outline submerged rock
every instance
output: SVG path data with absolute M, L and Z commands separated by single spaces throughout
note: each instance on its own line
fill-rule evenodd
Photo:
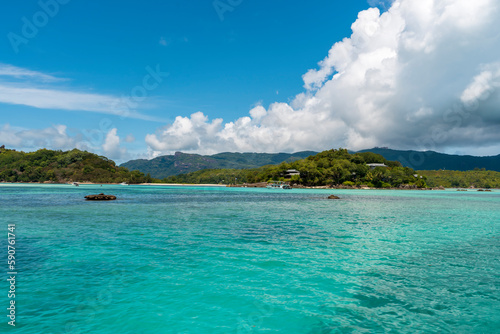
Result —
M 88 200 L 96 200 L 103 201 L 116 200 L 116 196 L 112 195 L 106 195 L 102 193 L 101 194 L 95 195 L 89 195 L 85 196 L 85 199 Z
M 328 199 L 340 199 L 340 197 L 334 195 L 330 195 L 329 197 L 328 195 Z

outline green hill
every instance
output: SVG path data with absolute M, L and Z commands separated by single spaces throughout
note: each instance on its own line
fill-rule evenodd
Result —
M 465 155 L 466 156 L 444 154 L 432 151 L 421 152 L 419 151 L 410 151 L 394 150 L 386 148 L 374 148 L 372 149 L 359 151 L 362 152 L 371 152 L 379 154 L 388 160 L 400 161 L 404 166 L 419 170 L 438 170 L 442 169 L 462 171 L 473 170 L 476 168 L 500 172 L 500 155 L 495 156 L 481 157 Z
M 203 170 L 169 177 L 163 180 L 164 182 L 183 183 L 232 183 L 237 178 L 238 183 L 248 183 L 265 182 L 271 180 L 277 180 L 284 181 L 286 177 L 286 170 L 295 169 L 299 171 L 301 175 L 294 175 L 289 179 L 290 183 L 307 186 L 318 186 L 343 185 L 347 186 L 362 185 L 383 188 L 398 187 L 407 185 L 417 188 L 426 187 L 425 178 L 418 177 L 413 169 L 402 166 L 398 161 L 389 161 L 380 155 L 369 152 L 350 154 L 346 149 L 340 149 L 321 152 L 313 156 L 291 162 L 283 162 L 278 165 L 265 166 L 255 169 L 217 169 Z M 369 168 L 368 163 L 379 163 L 387 165 L 385 167 Z
M 136 183 L 151 182 L 152 178 L 138 171 L 131 172 L 127 169 L 123 167 L 117 167 L 114 161 L 102 156 L 76 149 L 69 151 L 58 151 L 43 149 L 28 153 L 6 149 L 0 146 L 0 182 L 54 182 L 58 183 L 75 182 L 116 183 L 126 182 L 131 183 Z
M 173 155 L 160 156 L 151 160 L 142 159 L 136 160 L 132 160 L 122 164 L 121 166 L 133 170 L 138 170 L 144 173 L 148 173 L 153 177 L 162 179 L 169 176 L 187 173 L 205 169 L 244 169 L 261 167 L 265 165 L 276 164 L 283 162 L 290 162 L 305 158 L 316 153 L 311 151 L 306 151 L 289 154 L 290 153 L 278 153 L 274 154 L 264 153 L 229 153 L 229 152 L 206 156 L 202 155 L 177 152 Z

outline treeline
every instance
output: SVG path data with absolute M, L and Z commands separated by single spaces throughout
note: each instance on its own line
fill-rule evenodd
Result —
M 427 171 L 419 171 L 418 173 L 426 177 L 428 185 L 433 187 L 441 185 L 448 188 L 468 188 L 472 186 L 476 188 L 500 188 L 500 172 L 492 171 L 488 171 L 484 169 L 479 169 L 477 168 L 470 171 L 455 171 L 449 170 Z
M 403 167 L 398 161 L 389 161 L 378 154 L 368 152 L 351 154 L 345 149 L 325 151 L 301 160 L 277 165 L 270 165 L 255 169 L 241 170 L 228 169 L 204 170 L 165 178 L 162 182 L 172 183 L 252 183 L 276 180 L 284 181 L 287 169 L 295 169 L 300 172 L 300 176 L 293 176 L 289 180 L 292 184 L 298 184 L 306 186 L 345 185 L 365 185 L 370 187 L 385 188 L 398 187 L 402 185 L 413 185 L 419 188 L 427 187 L 425 177 L 416 176 L 416 172 L 412 168 Z M 382 163 L 388 166 L 371 169 L 367 163 Z
M 123 182 L 134 183 L 141 183 L 154 181 L 149 175 L 145 175 L 138 171 L 131 172 L 127 169 L 123 167 L 117 167 L 115 162 L 105 157 L 94 154 L 89 152 L 76 149 L 69 151 L 58 151 L 43 149 L 28 153 L 2 148 L 0 148 L 0 182 L 53 182 L 57 183 L 76 182 L 111 183 L 119 183 Z
M 389 161 L 380 155 L 370 152 L 349 154 L 345 149 L 325 151 L 301 160 L 251 169 L 207 169 L 165 178 L 162 182 L 169 183 L 220 184 L 235 184 L 277 181 L 289 181 L 292 185 L 317 186 L 339 185 L 354 186 L 366 185 L 370 187 L 385 188 L 397 187 L 408 185 L 420 188 L 441 186 L 463 188 L 473 186 L 477 188 L 500 188 L 500 172 L 489 171 L 477 169 L 472 171 L 458 171 L 444 170 L 415 172 L 412 168 L 403 167 L 398 161 Z M 138 171 L 130 171 L 126 168 L 116 166 L 115 162 L 105 157 L 76 149 L 69 151 L 58 151 L 43 149 L 28 153 L 11 150 L 0 147 L 0 182 L 54 182 L 58 183 L 75 182 L 114 183 L 128 182 L 132 184 L 158 182 L 160 181 Z M 285 177 L 288 169 L 297 169 L 301 176 L 294 176 L 290 179 Z M 366 164 L 382 163 L 389 167 L 379 167 L 372 169 Z
M 250 175 L 266 167 L 262 167 L 257 169 L 206 169 L 189 173 L 172 176 L 162 179 L 162 182 L 167 183 L 177 183 L 181 184 L 185 183 L 194 184 L 222 184 L 249 183 L 249 174 Z

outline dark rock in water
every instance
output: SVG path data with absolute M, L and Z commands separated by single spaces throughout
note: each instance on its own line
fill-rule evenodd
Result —
M 116 196 L 110 195 L 106 195 L 102 193 L 101 194 L 95 195 L 91 195 L 85 196 L 85 199 L 88 200 L 107 201 L 112 200 L 116 200 Z
M 328 199 L 340 199 L 340 197 L 334 195 L 330 195 L 329 197 L 328 195 Z

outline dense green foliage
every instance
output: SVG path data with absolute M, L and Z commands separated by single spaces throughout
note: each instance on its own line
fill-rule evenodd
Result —
M 430 151 L 423 152 L 415 151 L 408 151 L 394 150 L 386 148 L 374 148 L 360 152 L 368 151 L 382 155 L 383 157 L 387 159 L 401 162 L 403 166 L 410 167 L 417 170 L 438 170 L 442 169 L 449 170 L 468 171 L 477 168 L 484 168 L 488 170 L 496 171 L 500 172 L 500 155 L 495 156 L 483 157 L 469 156 L 451 155 Z
M 190 173 L 173 176 L 170 176 L 162 180 L 162 182 L 169 183 L 205 184 L 229 184 L 244 183 L 248 182 L 248 176 L 263 168 L 258 169 L 206 169 L 197 171 Z
M 174 155 L 161 156 L 151 160 L 140 159 L 127 162 L 121 165 L 131 170 L 138 170 L 144 173 L 148 173 L 153 177 L 160 178 L 207 169 L 245 169 L 256 168 L 267 165 L 272 165 L 299 160 L 317 154 L 317 152 L 307 151 L 290 154 L 284 153 L 271 154 L 265 153 L 221 153 L 209 156 L 205 156 L 178 152 Z M 443 169 L 467 171 L 477 167 L 500 172 L 500 156 L 482 157 L 451 155 L 429 151 L 425 152 L 394 150 L 386 148 L 375 148 L 368 150 L 364 150 L 357 153 L 373 152 L 380 155 L 387 160 L 401 162 L 402 166 L 420 170 L 436 170 Z
M 173 155 L 160 156 L 151 160 L 142 159 L 129 161 L 121 165 L 131 170 L 138 170 L 144 173 L 149 173 L 152 177 L 159 178 L 165 178 L 169 176 L 193 172 L 205 169 L 240 169 L 257 168 L 265 165 L 276 164 L 283 162 L 290 162 L 305 158 L 317 152 L 306 151 L 289 154 L 287 153 L 278 153 L 274 154 L 264 153 L 221 153 L 209 156 L 205 156 L 196 154 L 188 154 L 177 152 Z
M 277 164 L 248 169 L 224 169 L 216 168 L 199 170 L 194 172 L 164 178 L 162 182 L 175 183 L 191 183 L 224 184 L 266 182 L 270 180 L 285 180 L 287 169 L 297 169 L 301 174 L 286 180 L 294 184 L 300 184 L 305 186 L 346 185 L 364 185 L 382 188 L 397 187 L 401 185 L 412 185 L 422 188 L 427 186 L 434 187 L 440 186 L 465 188 L 472 186 L 479 188 L 500 188 L 500 172 L 477 169 L 469 171 L 458 171 L 448 170 L 430 171 L 424 170 L 417 172 L 410 168 L 402 166 L 400 162 L 386 160 L 382 155 L 371 152 L 351 153 L 344 149 L 325 151 L 297 161 L 297 155 L 278 154 L 274 155 L 222 153 L 211 157 L 218 156 L 228 164 L 249 165 L 252 157 L 256 159 L 254 165 L 270 160 L 288 160 Z M 35 152 L 27 153 L 0 148 L 0 182 L 54 182 L 137 183 L 159 182 L 149 176 L 137 171 L 130 172 L 127 168 L 116 166 L 113 161 L 105 157 L 76 149 L 64 152 L 42 149 Z M 191 167 L 202 168 L 189 159 L 204 159 L 208 157 L 179 153 L 175 155 Z M 383 163 L 389 166 L 370 169 L 367 163 Z M 306 155 L 312 152 L 297 153 Z M 239 160 L 235 159 L 239 154 Z
M 291 162 L 284 162 L 278 165 L 265 166 L 257 169 L 241 170 L 205 170 L 187 174 L 169 177 L 163 180 L 164 182 L 185 183 L 234 183 L 236 177 L 239 183 L 265 182 L 269 180 L 285 180 L 287 169 L 295 169 L 300 171 L 300 176 L 293 176 L 290 180 L 292 184 L 300 184 L 306 186 L 344 185 L 365 185 L 383 188 L 396 187 L 407 184 L 419 187 L 426 187 L 425 178 L 414 177 L 416 173 L 413 169 L 402 167 L 400 163 L 388 161 L 380 155 L 370 152 L 350 154 L 346 149 L 323 151 L 322 152 L 304 159 Z M 385 163 L 388 167 L 378 167 L 371 170 L 367 163 Z
M 127 169 L 123 167 L 117 167 L 113 161 L 105 157 L 84 151 L 74 149 L 70 151 L 56 151 L 44 149 L 28 153 L 15 151 L 2 148 L 0 151 L 0 182 L 56 182 L 60 183 L 69 182 L 119 183 L 121 182 L 136 183 L 151 182 L 152 178 L 138 171 L 131 172 Z
M 449 170 L 429 171 L 419 171 L 418 173 L 427 177 L 427 182 L 429 186 L 443 186 L 449 188 L 467 188 L 473 186 L 476 188 L 500 188 L 500 172 L 475 169 L 470 171 L 453 171 Z

